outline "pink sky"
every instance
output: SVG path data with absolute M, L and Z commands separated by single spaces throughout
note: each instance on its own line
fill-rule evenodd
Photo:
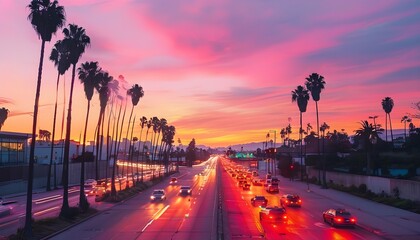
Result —
M 420 101 L 420 2 L 416 1 L 334 1 L 265 1 L 191 0 L 151 1 L 60 0 L 59 4 L 65 8 L 68 23 L 74 23 L 84 28 L 91 39 L 91 44 L 79 62 L 98 61 L 101 67 L 115 77 L 123 75 L 127 82 L 126 89 L 137 83 L 143 87 L 145 95 L 135 109 L 137 124 L 140 116 L 164 118 L 176 128 L 176 137 L 187 145 L 193 137 L 197 143 L 213 147 L 252 142 L 263 142 L 269 130 L 281 131 L 290 121 L 296 139 L 299 126 L 299 113 L 297 104 L 291 102 L 291 91 L 305 82 L 305 78 L 315 71 L 325 77 L 326 84 L 319 103 L 320 121 L 329 123 L 331 130 L 344 130 L 351 135 L 359 128 L 359 122 L 378 114 L 377 123 L 385 124 L 385 115 L 380 101 L 388 96 L 394 99 L 395 106 L 391 114 L 394 129 L 400 129 L 404 127 L 400 121 L 403 116 L 415 112 L 413 103 Z M 2 77 L 0 88 L 0 106 L 11 111 L 1 131 L 31 132 L 38 63 L 41 43 L 27 18 L 29 1 L 1 0 L 0 5 L 0 53 L 0 70 Z M 38 129 L 52 130 L 52 120 L 55 95 L 56 70 L 48 57 L 54 43 L 63 38 L 60 30 L 46 46 L 38 124 Z M 76 79 L 74 93 L 72 137 L 77 140 L 83 129 L 87 103 L 80 80 Z M 94 94 L 87 137 L 92 140 L 99 109 L 98 94 Z M 303 117 L 304 124 L 316 125 L 315 103 L 311 100 Z M 63 84 L 60 88 L 59 123 L 63 106 Z M 65 75 L 66 87 L 70 84 L 71 74 L 69 70 Z M 135 132 L 139 135 L 140 127 L 136 125 Z M 415 119 L 413 124 L 420 126 L 419 120 Z

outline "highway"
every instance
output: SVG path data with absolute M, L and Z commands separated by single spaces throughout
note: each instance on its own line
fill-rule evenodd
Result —
M 420 222 L 420 217 L 412 213 L 373 202 L 333 190 L 323 189 L 315 185 L 307 185 L 299 181 L 291 181 L 280 176 L 279 193 L 266 193 L 264 186 L 252 186 L 250 190 L 244 190 L 238 186 L 236 177 L 233 177 L 230 171 L 239 167 L 246 169 L 246 162 L 241 165 L 218 155 L 199 165 L 191 167 L 180 167 L 179 172 L 133 197 L 117 204 L 96 202 L 90 197 L 92 207 L 97 208 L 99 213 L 83 222 L 50 237 L 50 239 L 128 239 L 172 239 L 179 240 L 200 239 L 207 240 L 275 239 L 374 239 L 418 239 L 420 233 L 417 226 Z M 286 207 L 287 223 L 275 223 L 261 222 L 259 218 L 260 208 L 251 206 L 251 198 L 257 195 L 264 195 L 268 200 L 268 206 L 280 206 L 281 194 L 298 194 L 302 200 L 302 207 Z M 34 198 L 34 218 L 40 218 L 57 215 L 61 204 L 60 191 L 39 193 Z M 355 215 L 357 222 L 356 228 L 342 227 L 333 227 L 323 221 L 322 212 L 330 208 L 345 208 Z M 24 217 L 24 196 L 14 204 L 13 215 L 0 217 L 0 236 L 6 236 L 15 232 L 16 227 L 23 224 Z M 164 189 L 167 198 L 162 201 L 151 201 L 150 197 L 155 189 Z M 69 200 L 72 206 L 78 203 L 78 188 L 72 188 Z M 191 186 L 192 196 L 179 194 L 180 186 Z M 170 184 L 171 177 L 177 177 L 177 183 Z M 265 172 L 259 171 L 259 178 L 265 178 Z

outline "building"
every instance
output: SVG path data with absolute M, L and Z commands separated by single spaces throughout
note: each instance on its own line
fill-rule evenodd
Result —
M 31 139 L 31 134 L 23 133 L 10 132 L 0 131 L 0 166 L 5 166 L 22 165 L 27 164 L 27 160 L 29 155 L 29 150 L 28 139 Z

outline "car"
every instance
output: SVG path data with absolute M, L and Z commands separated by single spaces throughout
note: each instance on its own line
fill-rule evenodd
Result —
M 345 209 L 337 208 L 339 209 L 329 209 L 323 212 L 323 219 L 325 223 L 329 223 L 333 226 L 353 226 L 353 228 L 356 224 L 356 219 L 350 212 Z
M 282 206 L 294 206 L 301 207 L 302 201 L 300 197 L 298 195 L 294 194 L 285 194 L 280 198 L 280 202 Z
M 174 184 L 177 183 L 177 178 L 176 177 L 172 177 L 170 181 L 170 184 Z
M 166 199 L 166 195 L 164 190 L 162 189 L 155 189 L 150 197 L 151 201 L 160 200 L 162 201 Z
M 245 190 L 250 190 L 251 186 L 251 184 L 247 182 L 245 182 L 242 187 L 244 191 Z
M 252 182 L 253 185 L 256 186 L 261 186 L 264 184 L 259 180 L 261 179 L 253 179 Z
M 271 183 L 266 186 L 266 191 L 269 193 L 279 193 L 279 188 L 278 183 Z
M 243 187 L 243 185 L 247 182 L 244 180 L 239 180 L 238 183 L 238 187 Z
M 179 193 L 179 195 L 192 195 L 192 191 L 190 186 L 181 186 Z
M 258 195 L 254 196 L 251 200 L 251 205 L 255 207 L 266 207 L 268 203 L 268 199 L 264 196 L 259 196 Z
M 272 207 L 261 208 L 261 209 L 259 213 L 259 217 L 261 224 L 264 220 L 264 222 L 279 223 L 287 223 L 288 219 L 286 212 L 286 208 L 274 206 Z
M 87 179 L 84 181 L 84 185 L 85 187 L 88 186 L 95 186 L 97 185 L 97 181 L 94 179 Z

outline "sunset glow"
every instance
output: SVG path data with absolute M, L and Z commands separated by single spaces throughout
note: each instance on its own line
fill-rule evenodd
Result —
M 139 118 L 143 116 L 164 118 L 177 129 L 175 139 L 179 138 L 185 146 L 195 137 L 197 145 L 221 147 L 237 144 L 264 141 L 268 131 L 273 129 L 278 132 L 290 123 L 292 127 L 292 138 L 298 138 L 299 110 L 296 103 L 291 101 L 291 91 L 305 82 L 305 78 L 315 72 L 325 77 L 326 84 L 318 104 L 320 121 L 330 124 L 330 131 L 343 129 L 351 136 L 360 126 L 359 122 L 375 115 L 379 116 L 375 121 L 385 126 L 385 115 L 380 102 L 386 97 L 391 97 L 395 104 L 391 115 L 393 129 L 402 129 L 401 117 L 416 113 L 413 103 L 420 101 L 420 2 L 391 0 L 370 2 L 362 1 L 290 1 L 170 0 L 138 1 L 130 0 L 114 1 L 92 0 L 58 0 L 66 12 L 67 24 L 74 23 L 84 28 L 92 43 L 78 62 L 95 61 L 115 78 L 122 74 L 126 82 L 119 92 L 124 98 L 126 90 L 136 83 L 144 88 L 144 96 L 134 110 L 136 118 L 135 136 L 140 136 Z M 9 109 L 10 113 L 1 130 L 5 131 L 31 133 L 32 116 L 41 43 L 27 18 L 29 1 L 1 0 L 0 5 L 0 27 L 2 34 L 0 41 L 0 70 L 2 77 L 0 88 L 0 106 Z M 46 43 L 42 80 L 38 127 L 52 132 L 57 70 L 48 58 L 54 43 L 63 37 L 60 29 L 50 42 Z M 80 79 L 76 79 L 73 100 L 72 139 L 78 139 L 83 132 L 87 106 L 87 102 Z M 72 71 L 67 71 L 60 81 L 59 101 L 56 139 L 60 138 L 64 88 L 68 98 Z M 99 114 L 99 95 L 95 92 L 91 104 L 87 141 L 92 141 Z M 316 126 L 315 102 L 311 98 L 302 123 Z M 131 102 L 129 99 L 123 137 L 125 136 Z M 415 125 L 420 127 L 420 119 L 412 119 Z

